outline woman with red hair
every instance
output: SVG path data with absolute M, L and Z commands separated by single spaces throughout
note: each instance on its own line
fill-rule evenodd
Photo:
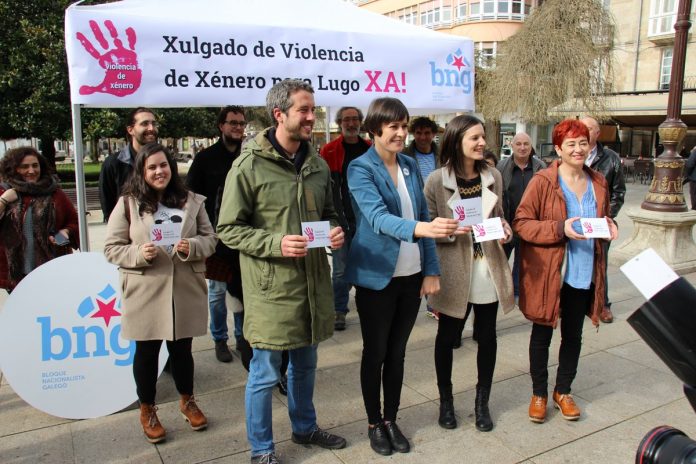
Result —
M 548 358 L 551 338 L 560 318 L 561 334 L 559 360 L 553 397 L 554 404 L 566 420 L 576 420 L 582 415 L 571 394 L 571 385 L 576 375 L 581 348 L 584 317 L 589 316 L 595 326 L 599 325 L 599 315 L 604 303 L 605 270 L 604 263 L 606 256 L 600 239 L 586 238 L 583 234 L 579 218 L 605 217 L 608 223 L 610 234 L 609 240 L 615 239 L 618 234 L 615 222 L 609 217 L 609 199 L 606 181 L 602 175 L 585 166 L 585 161 L 589 153 L 589 132 L 582 122 L 575 120 L 564 120 L 553 129 L 553 143 L 559 158 L 546 169 L 538 172 L 529 183 L 516 213 L 513 227 L 521 240 L 520 287 L 519 306 L 525 317 L 533 323 L 529 346 L 530 370 L 533 386 L 533 393 L 529 409 L 529 419 L 540 424 L 545 421 L 548 392 Z

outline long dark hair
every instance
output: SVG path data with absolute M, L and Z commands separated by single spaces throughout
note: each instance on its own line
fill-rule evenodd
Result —
M 479 124 L 483 126 L 482 121 L 475 117 L 470 115 L 460 115 L 452 119 L 446 126 L 440 153 L 440 159 L 441 165 L 453 170 L 456 176 L 464 176 L 464 155 L 462 149 L 462 140 L 464 135 L 467 130 Z M 474 168 L 479 173 L 489 168 L 484 159 L 475 161 Z
M 18 167 L 26 156 L 36 156 L 40 167 L 40 172 L 39 181 L 46 178 L 50 178 L 53 172 L 46 159 L 34 148 L 30 146 L 24 146 L 8 150 L 0 162 L 0 181 L 9 182 L 16 180 L 23 181 L 16 171 Z
M 158 202 L 170 208 L 183 208 L 187 199 L 188 191 L 178 174 L 177 164 L 168 149 L 159 143 L 148 143 L 141 148 L 137 154 L 134 163 L 134 169 L 124 186 L 123 195 L 133 197 L 139 204 L 139 214 L 149 213 L 154 214 L 158 207 Z M 163 193 L 160 200 L 158 194 L 145 180 L 145 164 L 148 157 L 160 152 L 164 153 L 171 171 L 171 178 Z

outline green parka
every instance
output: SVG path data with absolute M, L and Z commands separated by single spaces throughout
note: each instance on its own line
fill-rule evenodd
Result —
M 311 145 L 299 175 L 292 163 L 274 149 L 266 136 L 268 128 L 243 147 L 227 176 L 216 230 L 220 239 L 228 247 L 239 250 L 245 309 L 244 336 L 254 348 L 277 350 L 293 349 L 318 343 L 332 336 L 335 317 L 330 269 L 324 248 L 312 248 L 305 258 L 286 258 L 281 255 L 281 241 L 284 235 L 301 235 L 301 222 L 329 220 L 332 227 L 338 226 L 338 218 L 333 206 L 330 173 L 327 165 Z

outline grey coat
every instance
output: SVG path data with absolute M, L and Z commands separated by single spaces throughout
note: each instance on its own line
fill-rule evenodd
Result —
M 441 268 L 440 292 L 429 297 L 428 303 L 436 310 L 449 316 L 461 319 L 464 317 L 469 299 L 473 253 L 473 239 L 470 233 L 436 240 L 436 246 Z M 444 167 L 430 175 L 425 186 L 425 194 L 431 217 L 453 218 L 451 203 L 461 199 L 454 174 L 449 168 Z M 502 244 L 497 240 L 482 242 L 482 248 L 488 264 L 491 277 L 497 293 L 500 306 L 506 314 L 514 308 L 514 296 L 511 272 Z M 487 169 L 481 172 L 483 218 L 500 217 L 503 221 L 502 196 L 502 181 L 500 173 L 495 169 Z

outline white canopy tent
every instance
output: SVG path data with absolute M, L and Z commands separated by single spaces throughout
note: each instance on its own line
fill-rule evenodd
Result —
M 436 113 L 474 110 L 473 42 L 469 39 L 440 33 L 399 22 L 359 8 L 341 0 L 196 0 L 124 0 L 119 2 L 90 6 L 73 5 L 66 10 L 65 32 L 73 112 L 73 128 L 75 141 L 82 139 L 80 107 L 191 106 L 264 105 L 266 94 L 273 84 L 285 78 L 303 78 L 314 86 L 316 104 L 323 106 L 350 106 L 367 107 L 374 98 L 389 96 L 399 98 L 408 107 L 418 113 Z M 88 250 L 81 143 L 76 143 L 76 178 L 82 250 Z

